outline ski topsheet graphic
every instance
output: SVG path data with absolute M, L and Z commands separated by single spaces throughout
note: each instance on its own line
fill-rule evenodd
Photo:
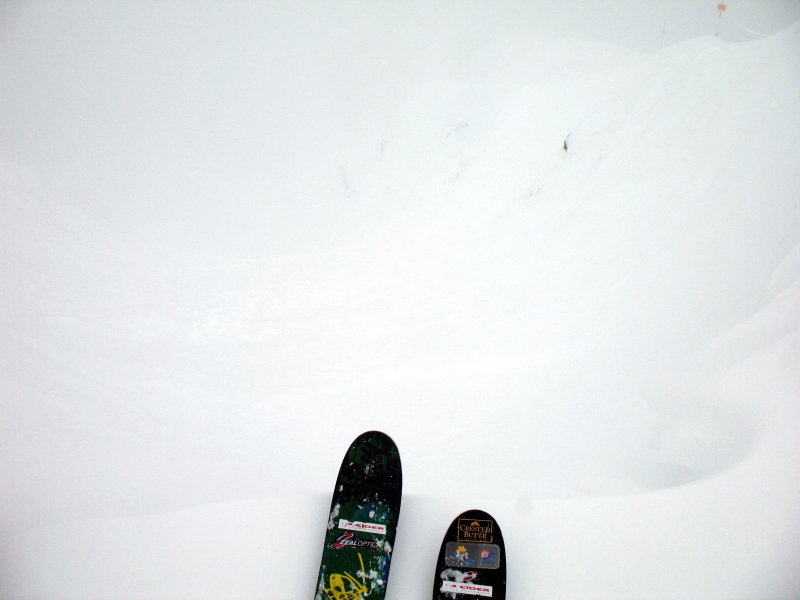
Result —
M 371 430 L 359 436 L 350 446 L 342 462 L 333 495 L 316 589 L 315 600 L 384 600 L 401 503 L 402 483 L 401 461 L 396 445 L 386 434 Z
M 492 516 L 482 510 L 469 510 L 458 516 L 451 524 L 444 537 L 439 554 L 433 588 L 433 600 L 448 600 L 476 598 L 491 598 L 495 600 L 504 600 L 506 583 L 505 549 L 501 530 Z

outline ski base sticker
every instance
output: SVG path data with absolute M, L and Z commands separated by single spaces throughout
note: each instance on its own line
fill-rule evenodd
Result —
M 384 545 L 382 541 L 371 540 L 362 538 L 351 532 L 348 532 L 341 535 L 331 544 L 331 548 L 337 550 L 343 548 L 366 548 L 373 551 L 380 551 Z
M 340 519 L 338 526 L 339 529 L 373 533 L 379 535 L 385 535 L 387 529 L 385 525 L 372 523 L 368 523 L 356 521 L 349 521 L 344 519 Z
M 488 597 L 492 597 L 492 586 L 479 585 L 470 583 L 463 583 L 451 581 L 443 581 L 440 591 L 446 593 L 464 594 Z
M 469 567 L 485 569 L 497 569 L 500 565 L 500 547 L 495 544 L 480 544 L 464 542 L 448 542 L 446 546 L 445 555 L 445 561 L 448 566 L 455 567 Z

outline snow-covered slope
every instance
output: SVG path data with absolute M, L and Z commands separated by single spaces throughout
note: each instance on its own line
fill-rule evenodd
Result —
M 344 93 L 328 102 L 365 111 L 340 131 L 307 106 L 287 115 L 317 114 L 322 149 L 288 158 L 245 130 L 268 131 L 257 110 L 273 83 L 247 85 L 234 118 L 212 101 L 195 136 L 191 119 L 169 111 L 100 99 L 98 116 L 71 108 L 98 137 L 99 123 L 126 124 L 119 140 L 140 143 L 85 169 L 109 180 L 63 185 L 51 173 L 82 162 L 68 155 L 32 170 L 5 156 L 0 162 L 0 267 L 3 298 L 0 336 L 0 596 L 11 598 L 311 598 L 330 491 L 343 450 L 364 429 L 383 429 L 396 440 L 403 456 L 406 491 L 387 598 L 427 598 L 440 537 L 455 514 L 474 505 L 495 514 L 507 535 L 510 598 L 794 598 L 800 592 L 800 408 L 800 30 L 796 25 L 768 38 L 735 45 L 698 37 L 648 55 L 592 40 L 488 33 L 432 47 L 431 64 L 410 73 L 393 62 L 380 88 L 373 65 L 363 105 Z M 170 162 L 156 132 L 165 113 L 179 121 L 171 133 L 205 159 Z M 295 170 L 299 191 L 263 182 L 255 172 L 261 160 Z M 141 97 L 167 102 L 185 97 L 153 76 Z M 204 134 L 231 152 L 230 132 L 256 155 L 217 155 Z M 136 171 L 123 160 L 142 160 L 143 181 L 115 183 Z M 175 178 L 148 162 L 149 148 L 177 171 Z M 69 195 L 83 189 L 100 199 L 82 203 Z M 122 80 L 84 72 L 90 83 Z

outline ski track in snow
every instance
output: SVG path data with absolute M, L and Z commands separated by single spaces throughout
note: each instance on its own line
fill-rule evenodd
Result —
M 397 67 L 398 83 L 364 101 L 363 128 L 350 124 L 354 148 L 369 138 L 369 152 L 346 149 L 331 164 L 309 155 L 330 177 L 314 174 L 319 197 L 286 196 L 307 211 L 247 215 L 271 186 L 253 178 L 231 193 L 231 216 L 187 216 L 183 198 L 159 218 L 109 218 L 63 194 L 54 179 L 0 156 L 1 388 L 0 409 L 0 598 L 311 598 L 339 455 L 362 430 L 385 429 L 401 448 L 406 487 L 386 600 L 428 597 L 440 538 L 454 514 L 475 506 L 495 514 L 507 535 L 509 598 L 787 598 L 799 596 L 800 458 L 800 149 L 800 25 L 753 42 L 726 44 L 712 37 L 691 39 L 652 54 L 638 54 L 596 41 L 502 35 L 464 42 L 416 78 Z M 190 196 L 256 168 L 221 156 L 182 170 L 183 184 L 146 163 L 158 194 Z M 165 92 L 164 107 L 110 109 L 116 87 L 90 119 L 141 129 L 141 145 L 154 144 L 160 111 L 186 91 Z M 211 98 L 199 135 L 217 139 L 263 126 L 244 98 L 229 122 Z M 127 167 L 105 161 L 83 175 L 104 173 L 107 180 L 87 185 L 102 195 Z M 101 71 L 82 75 L 121 86 L 118 77 Z M 266 103 L 266 84 L 255 82 L 247 93 Z M 99 144 L 89 126 L 77 148 Z M 19 66 L 6 56 L 0 63 L 8 72 Z M 215 225 L 230 237 L 207 237 Z M 141 147 L 121 153 L 135 161 Z

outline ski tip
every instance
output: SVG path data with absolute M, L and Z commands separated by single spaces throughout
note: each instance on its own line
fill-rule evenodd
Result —
M 384 432 L 376 430 L 371 430 L 363 433 L 356 437 L 350 445 L 350 449 L 367 445 L 378 451 L 392 455 L 394 459 L 400 462 L 399 450 L 397 445 L 391 437 Z
M 362 433 L 352 441 L 343 458 L 337 480 L 336 488 L 342 492 L 346 487 L 351 491 L 358 489 L 370 489 L 399 510 L 402 493 L 402 463 L 399 451 L 394 441 L 386 434 L 380 431 L 373 430 Z
M 382 438 L 388 440 L 393 444 L 395 443 L 390 436 L 384 432 L 377 430 L 370 430 L 363 433 L 356 437 L 354 441 L 359 439 L 368 437 L 371 438 Z

